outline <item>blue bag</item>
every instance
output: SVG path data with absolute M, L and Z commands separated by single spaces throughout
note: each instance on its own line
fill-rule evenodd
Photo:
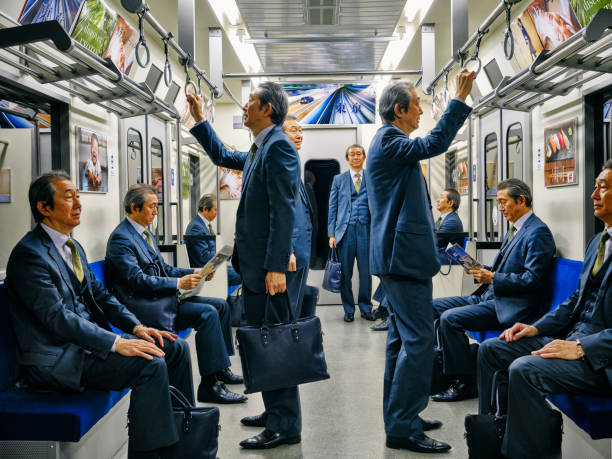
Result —
M 341 272 L 341 265 L 338 259 L 336 248 L 332 247 L 329 253 L 328 259 L 326 264 L 322 287 L 326 290 L 335 293 L 340 293 L 342 275 Z

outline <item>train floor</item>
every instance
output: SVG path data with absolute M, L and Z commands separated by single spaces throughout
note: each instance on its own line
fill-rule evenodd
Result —
M 324 334 L 324 349 L 331 379 L 300 386 L 303 425 L 302 440 L 300 444 L 261 451 L 245 450 L 238 445 L 241 440 L 258 433 L 263 429 L 245 427 L 240 424 L 240 419 L 245 416 L 257 414 L 263 412 L 263 404 L 260 394 L 250 394 L 247 403 L 236 405 L 220 405 L 220 422 L 222 429 L 220 433 L 218 457 L 222 459 L 252 458 L 297 459 L 343 458 L 360 459 L 431 458 L 436 456 L 386 448 L 382 414 L 382 395 L 386 332 L 370 331 L 371 322 L 356 317 L 354 323 L 343 322 L 343 309 L 339 306 L 317 306 L 317 315 L 321 318 Z M 450 452 L 438 456 L 448 458 L 467 458 L 467 448 L 464 437 L 464 415 L 477 412 L 477 399 L 453 403 L 430 402 L 422 416 L 427 419 L 438 419 L 444 423 L 441 429 L 430 432 L 432 437 L 452 445 Z M 199 382 L 193 332 L 188 338 L 191 347 L 195 383 Z M 231 358 L 233 370 L 241 374 L 240 356 L 236 355 Z M 232 390 L 242 393 L 242 386 L 230 386 Z

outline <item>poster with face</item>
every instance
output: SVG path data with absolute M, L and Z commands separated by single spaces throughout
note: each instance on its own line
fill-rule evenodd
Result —
M 79 190 L 83 192 L 99 192 L 106 193 L 108 190 L 108 162 L 107 137 L 86 129 L 77 127 L 77 150 L 79 169 Z

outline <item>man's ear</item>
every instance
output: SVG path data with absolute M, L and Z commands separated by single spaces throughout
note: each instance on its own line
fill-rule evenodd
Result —
M 273 113 L 273 109 L 272 108 L 271 103 L 267 103 L 264 107 L 263 112 L 264 110 L 264 115 L 269 116 Z
M 394 113 L 396 117 L 401 117 L 406 111 L 405 109 L 401 108 L 400 104 L 395 104 L 394 107 Z
M 36 207 L 39 213 L 46 217 L 49 216 L 50 213 L 48 209 L 49 206 L 43 201 L 38 201 L 36 205 Z

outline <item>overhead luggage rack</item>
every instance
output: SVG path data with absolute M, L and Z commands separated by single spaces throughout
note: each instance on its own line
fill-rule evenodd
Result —
M 115 113 L 122 118 L 148 114 L 159 114 L 168 119 L 180 119 L 178 111 L 171 103 L 156 96 L 146 83 L 137 83 L 119 70 L 110 59 L 102 59 L 71 38 L 57 21 L 43 22 L 0 29 L 0 61 L 5 63 L 32 77 L 42 84 L 52 84 L 60 89 L 78 97 L 88 104 L 95 104 Z M 14 24 L 13 19 L 0 12 L 0 16 Z
M 493 108 L 527 111 L 557 96 L 564 96 L 574 89 L 600 76 L 612 73 L 612 10 L 600 9 L 585 28 L 552 50 L 541 52 L 530 66 L 512 77 L 504 77 L 495 89 L 477 101 L 473 113 L 483 113 Z

